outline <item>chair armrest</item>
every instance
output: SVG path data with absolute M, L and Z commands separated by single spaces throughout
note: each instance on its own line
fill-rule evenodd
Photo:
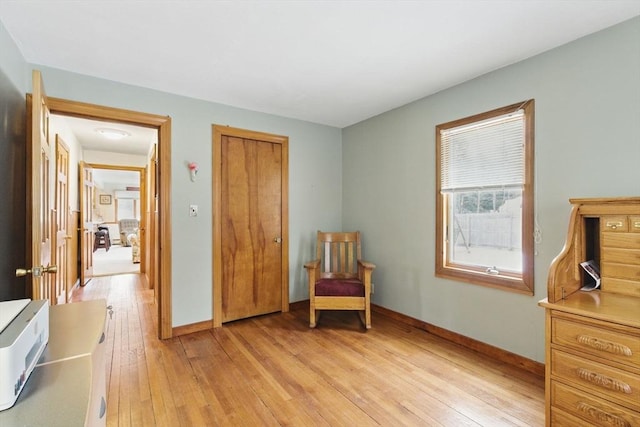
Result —
M 309 295 L 311 300 L 313 300 L 315 293 L 315 284 L 319 277 L 319 273 L 320 273 L 319 269 L 321 261 L 320 258 L 316 260 L 312 261 L 305 264 L 304 267 L 307 271 L 309 291 Z
M 318 258 L 317 260 L 311 261 L 305 264 L 304 267 L 304 268 L 309 269 L 314 269 L 319 267 L 321 261 Z
M 363 268 L 372 270 L 376 268 L 376 265 L 372 263 L 360 260 L 358 260 L 358 262 L 359 266 L 363 267 Z
M 360 260 L 357 260 L 358 264 L 358 277 L 363 283 L 365 287 L 365 292 L 368 296 L 370 291 L 371 285 L 371 277 L 373 269 L 376 267 L 375 264 Z

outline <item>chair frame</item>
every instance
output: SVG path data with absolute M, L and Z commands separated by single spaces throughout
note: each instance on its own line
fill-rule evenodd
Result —
M 304 264 L 308 277 L 310 305 L 310 327 L 313 328 L 317 325 L 321 310 L 357 310 L 361 321 L 366 329 L 371 329 L 371 314 L 370 303 L 372 270 L 377 266 L 361 259 L 361 240 L 359 231 L 351 232 L 327 232 L 317 231 L 316 260 Z M 364 297 L 348 296 L 315 296 L 315 290 L 316 282 L 321 279 L 358 279 L 364 284 Z

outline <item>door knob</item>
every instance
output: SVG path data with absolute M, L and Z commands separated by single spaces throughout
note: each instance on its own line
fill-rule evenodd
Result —
M 282 238 L 280 237 L 275 237 L 273 241 L 276 243 L 280 243 L 282 242 Z
M 49 266 L 45 267 L 41 266 L 34 267 L 31 269 L 16 269 L 16 277 L 21 277 L 26 275 L 30 273 L 35 277 L 40 277 L 46 273 L 57 273 L 57 266 L 53 266 Z

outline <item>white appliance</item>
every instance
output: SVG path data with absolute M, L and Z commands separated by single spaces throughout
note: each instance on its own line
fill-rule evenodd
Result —
M 13 406 L 46 346 L 49 338 L 49 300 L 42 300 L 32 301 L 28 299 L 0 302 L 0 410 L 4 410 Z

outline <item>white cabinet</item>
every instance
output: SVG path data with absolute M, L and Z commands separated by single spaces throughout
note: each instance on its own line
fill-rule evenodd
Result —
M 60 305 L 50 307 L 50 332 L 48 345 L 14 406 L 0 413 L 0 425 L 4 427 L 29 425 L 30 426 L 106 426 L 106 391 L 105 336 L 106 300 L 96 300 L 84 302 Z

